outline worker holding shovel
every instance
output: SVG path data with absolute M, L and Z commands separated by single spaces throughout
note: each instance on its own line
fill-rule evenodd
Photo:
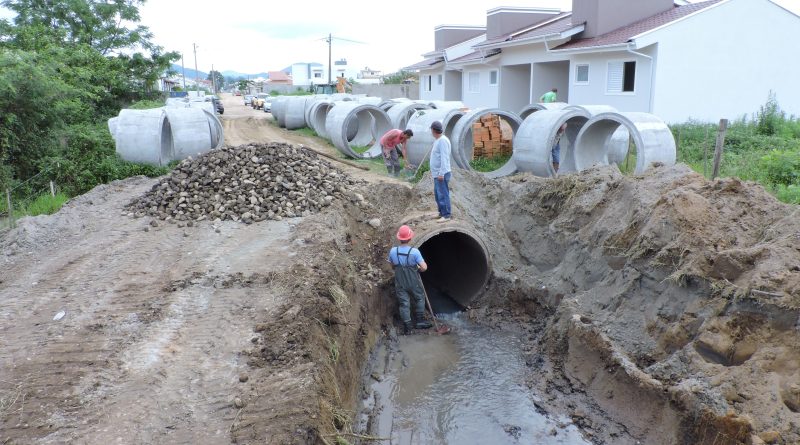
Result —
M 380 140 L 385 165 L 389 174 L 393 176 L 398 176 L 401 171 L 401 165 L 398 156 L 398 147 L 401 147 L 403 158 L 407 160 L 407 140 L 414 136 L 412 130 L 408 129 L 405 130 L 393 129 L 385 133 Z
M 432 324 L 425 319 L 425 293 L 419 273 L 427 271 L 427 266 L 419 250 L 408 245 L 415 234 L 408 225 L 402 225 L 395 236 L 401 244 L 391 248 L 388 257 L 395 269 L 395 285 L 401 319 L 403 323 L 403 334 L 411 334 L 411 303 L 413 302 L 416 321 L 415 328 L 420 329 L 430 329 Z

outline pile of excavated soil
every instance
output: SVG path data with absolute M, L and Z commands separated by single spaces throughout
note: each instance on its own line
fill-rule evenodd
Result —
M 683 166 L 652 168 L 643 176 L 625 177 L 613 166 L 549 180 L 523 175 L 496 183 L 474 174 L 456 173 L 452 182 L 455 221 L 472 226 L 484 236 L 490 251 L 494 275 L 488 293 L 473 306 L 476 319 L 519 319 L 520 314 L 547 321 L 543 333 L 528 347 L 547 358 L 547 364 L 532 359 L 531 383 L 572 415 L 598 443 L 631 443 L 624 436 L 649 444 L 694 443 L 800 443 L 800 208 L 780 203 L 759 185 L 728 178 L 711 182 Z M 431 201 L 429 186 L 417 189 L 419 203 Z M 588 395 L 588 404 L 579 399 Z
M 358 182 L 309 150 L 282 143 L 251 144 L 211 151 L 194 159 L 190 158 L 181 162 L 170 174 L 154 185 L 151 191 L 128 206 L 131 216 L 152 216 L 164 220 L 190 221 L 215 220 L 230 220 L 248 223 L 311 215 L 330 205 L 334 200 L 355 198 L 364 202 L 363 197 L 352 190 Z

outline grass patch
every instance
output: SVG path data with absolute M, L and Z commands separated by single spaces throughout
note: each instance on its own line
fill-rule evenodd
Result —
M 502 167 L 510 160 L 511 156 L 507 155 L 508 156 L 499 156 L 491 158 L 486 158 L 482 157 L 474 159 L 470 161 L 470 165 L 472 169 L 481 172 L 491 172 L 496 170 Z
M 166 100 L 141 100 L 132 103 L 128 108 L 133 109 L 141 110 L 146 109 L 150 109 L 164 107 L 166 103 Z
M 299 134 L 309 137 L 318 137 L 318 134 L 313 129 L 306 127 L 304 127 L 293 131 Z
M 49 215 L 58 211 L 70 198 L 64 193 L 58 193 L 54 196 L 48 193 L 40 196 L 26 206 L 25 210 L 25 214 L 32 216 L 43 215 Z
M 351 149 L 357 153 L 362 154 L 368 151 L 371 147 L 372 146 L 365 146 L 351 145 Z

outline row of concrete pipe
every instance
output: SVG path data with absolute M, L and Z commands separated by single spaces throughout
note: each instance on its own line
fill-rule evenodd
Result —
M 433 143 L 429 125 L 440 120 L 452 144 L 452 164 L 456 167 L 469 170 L 473 152 L 473 125 L 486 115 L 496 115 L 509 124 L 514 133 L 512 157 L 506 165 L 485 175 L 498 178 L 522 171 L 545 177 L 584 170 L 595 165 L 621 164 L 627 159 L 631 141 L 636 149 L 635 173 L 641 173 L 654 162 L 672 165 L 676 160 L 676 147 L 672 133 L 662 120 L 648 113 L 620 112 L 608 105 L 569 105 L 565 103 L 531 104 L 522 109 L 519 114 L 495 108 L 480 108 L 468 110 L 459 101 L 414 101 L 407 99 L 382 100 L 378 98 L 340 95 L 336 96 L 278 97 L 272 104 L 272 112 L 279 125 L 291 129 L 309 127 L 322 137 L 328 139 L 344 154 L 353 158 L 373 158 L 381 155 L 379 138 L 391 128 L 410 129 L 415 133 L 408 143 L 408 163 L 418 166 L 427 159 Z M 561 157 L 557 173 L 553 164 L 552 150 L 560 129 L 565 123 L 567 128 L 560 139 Z M 366 152 L 353 148 L 366 146 Z
M 166 107 L 142 110 L 122 109 L 117 117 L 109 119 L 108 126 L 116 146 L 116 152 L 126 161 L 162 166 L 176 160 L 182 160 L 195 155 L 201 154 L 222 146 L 224 141 L 224 134 L 222 125 L 215 113 L 211 102 L 190 101 L 170 101 Z

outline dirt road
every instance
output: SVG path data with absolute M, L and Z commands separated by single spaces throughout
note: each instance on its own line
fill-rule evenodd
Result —
M 150 219 L 123 216 L 123 207 L 156 183 L 153 179 L 140 178 L 99 187 L 67 204 L 57 215 L 22 219 L 18 230 L 0 239 L 0 443 L 230 443 L 233 424 L 249 414 L 253 422 L 263 422 L 264 416 L 275 418 L 280 403 L 304 406 L 289 399 L 293 389 L 309 385 L 308 374 L 286 365 L 284 374 L 259 384 L 263 393 L 273 384 L 282 389 L 259 399 L 264 407 L 260 415 L 255 409 L 243 414 L 235 399 L 252 390 L 253 382 L 247 383 L 247 357 L 241 353 L 253 347 L 256 322 L 275 317 L 287 298 L 283 285 L 265 279 L 314 253 L 295 249 L 290 240 L 300 219 L 249 225 L 230 222 L 183 227 L 162 223 L 152 228 Z M 311 139 L 289 134 L 266 121 L 270 115 L 242 106 L 239 98 L 228 98 L 224 120 L 227 144 L 269 140 L 301 143 L 332 152 Z M 379 183 L 382 179 L 357 169 L 349 171 Z M 66 314 L 59 320 L 53 319 L 62 310 Z

